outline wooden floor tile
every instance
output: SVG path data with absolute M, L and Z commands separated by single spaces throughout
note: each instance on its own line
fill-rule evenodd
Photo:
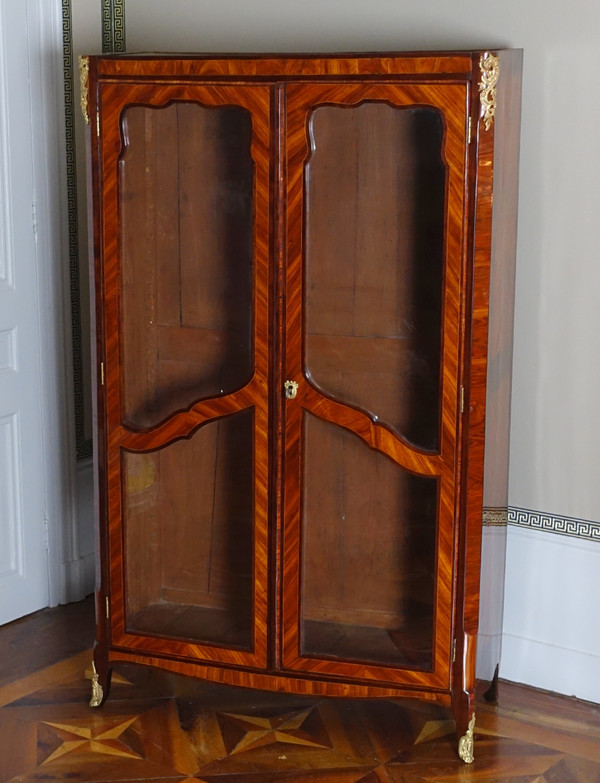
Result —
M 600 783 L 600 707 L 501 682 L 498 706 L 478 700 L 474 764 L 466 765 L 457 758 L 454 725 L 447 711 L 431 704 L 369 700 L 326 700 L 216 686 L 143 667 L 117 666 L 110 695 L 103 709 L 89 708 L 90 683 L 85 674 L 92 658 L 90 649 L 40 669 L 30 662 L 27 675 L 10 683 L 0 670 L 0 783 L 59 781 L 74 783 L 204 783 L 462 783 L 469 780 L 490 783 Z
M 95 634 L 94 625 L 94 606 L 92 597 L 83 601 L 54 609 L 46 609 L 6 625 L 0 629 L 0 687 L 87 649 L 93 644 Z

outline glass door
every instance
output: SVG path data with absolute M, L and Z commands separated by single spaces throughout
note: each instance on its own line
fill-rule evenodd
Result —
M 268 403 L 264 392 L 268 376 L 268 248 L 255 238 L 269 234 L 269 137 L 270 93 L 269 87 L 121 84 L 102 86 L 100 109 L 104 215 L 105 387 L 107 442 L 112 644 L 150 652 L 262 667 L 266 666 L 267 562 L 267 491 L 255 475 L 267 476 Z
M 287 95 L 288 234 L 285 378 L 298 384 L 294 397 L 285 402 L 284 586 L 283 597 L 283 666 L 324 675 L 443 687 L 449 684 L 455 498 L 459 428 L 460 283 L 464 241 L 467 99 L 466 85 L 328 85 L 290 85 Z

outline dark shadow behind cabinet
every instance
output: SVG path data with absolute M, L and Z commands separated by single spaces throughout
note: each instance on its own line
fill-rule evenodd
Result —
M 93 703 L 105 699 L 113 661 L 137 662 L 234 685 L 334 696 L 424 698 L 453 707 L 462 759 L 472 760 L 475 645 L 478 621 L 487 374 L 510 349 L 511 323 L 495 318 L 488 350 L 489 307 L 512 312 L 521 61 L 520 51 L 324 56 L 100 56 L 82 59 L 83 107 L 89 118 L 90 198 L 93 206 L 98 540 L 98 626 Z M 507 455 L 508 415 L 491 410 L 506 426 L 490 429 L 487 453 Z M 509 406 L 504 377 L 498 407 Z M 490 263 L 502 284 L 490 287 Z M 506 470 L 500 467 L 495 482 L 506 486 Z

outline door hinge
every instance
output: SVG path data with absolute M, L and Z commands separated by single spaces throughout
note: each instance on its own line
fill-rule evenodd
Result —
M 100 135 L 100 119 L 99 110 L 98 108 L 96 115 L 96 125 L 97 137 L 101 136 Z
M 472 139 L 472 118 L 473 117 L 469 116 L 468 121 L 468 144 L 470 144 Z
M 453 640 L 452 657 L 452 662 L 453 664 L 456 660 L 457 644 L 457 643 L 456 639 Z
M 50 548 L 49 529 L 49 524 L 48 519 L 44 518 L 44 543 L 46 551 L 47 552 L 49 552 Z
M 106 595 L 105 600 L 106 618 L 110 620 L 110 608 L 109 597 L 107 596 Z
M 465 387 L 461 385 L 460 394 L 460 408 L 461 414 L 463 414 L 465 410 Z
M 105 377 L 104 362 L 100 362 L 100 382 L 103 387 L 105 383 Z

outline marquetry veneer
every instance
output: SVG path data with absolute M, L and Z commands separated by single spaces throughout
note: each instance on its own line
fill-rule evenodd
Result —
M 453 707 L 462 759 L 472 760 L 475 643 L 478 625 L 484 452 L 504 454 L 508 428 L 495 425 L 485 447 L 485 421 L 505 422 L 510 377 L 502 374 L 509 343 L 515 232 L 521 53 L 506 50 L 494 52 L 313 56 L 99 56 L 82 59 L 82 107 L 89 124 L 95 315 L 96 441 L 99 574 L 93 703 L 103 703 L 114 661 L 136 662 L 235 685 L 332 696 L 422 698 Z M 495 388 L 486 388 L 490 368 L 496 368 Z

